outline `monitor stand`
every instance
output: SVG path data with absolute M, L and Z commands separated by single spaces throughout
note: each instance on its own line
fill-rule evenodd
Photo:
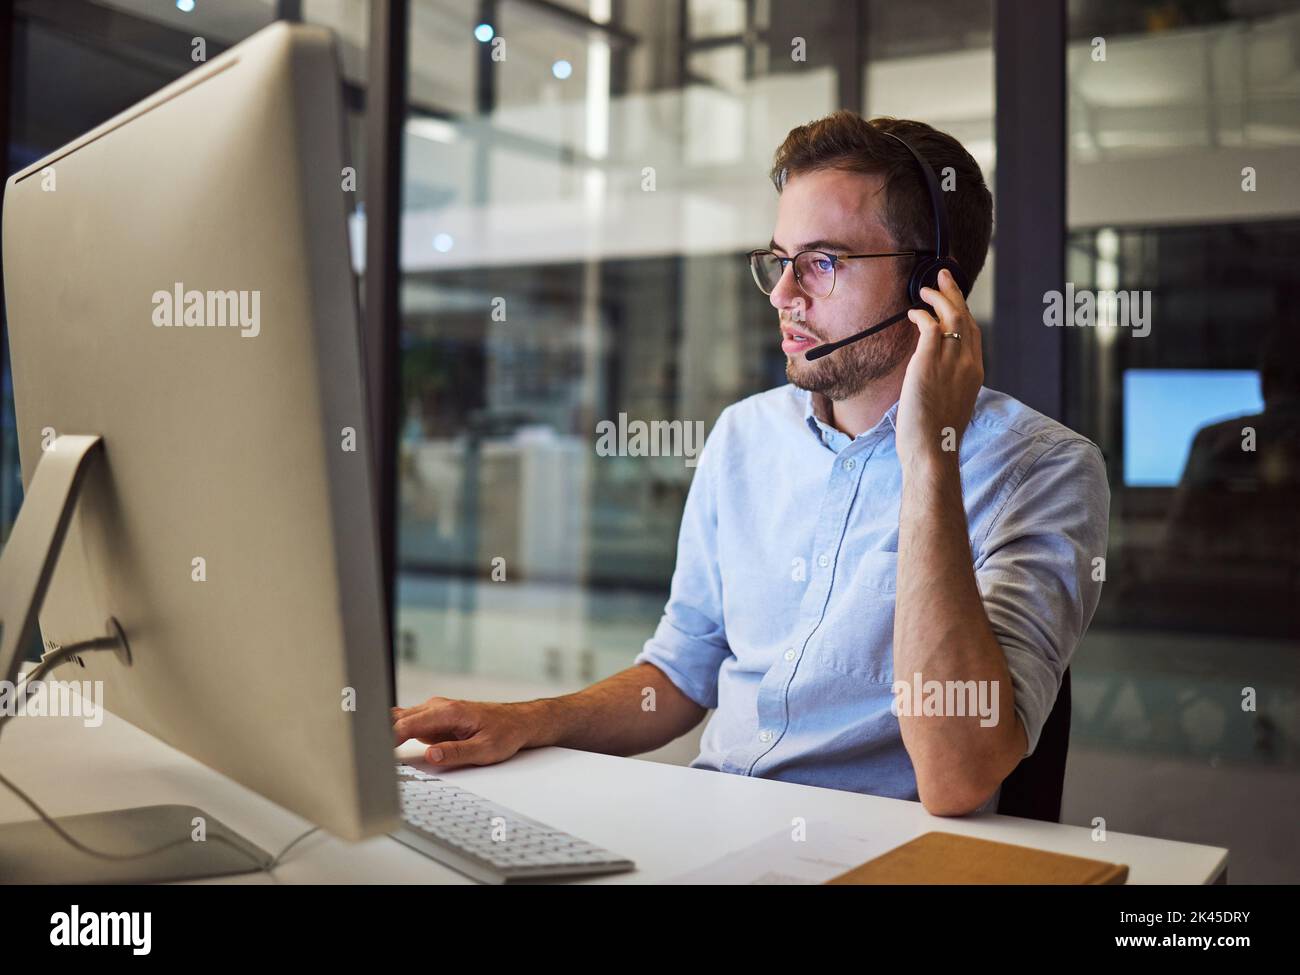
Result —
M 250 872 L 267 868 L 272 861 L 268 854 L 198 808 L 181 805 L 159 805 L 106 811 L 54 819 L 62 831 L 104 857 L 78 850 L 46 822 L 35 820 L 0 825 L 0 879 L 6 883 L 124 883 L 193 879 Z M 0 679 L 12 687 L 18 675 L 23 649 L 32 634 L 88 469 L 104 448 L 100 436 L 61 435 L 42 453 L 7 543 L 0 552 Z M 115 619 L 108 620 L 106 634 L 75 645 L 88 651 L 112 649 L 127 667 L 132 661 L 124 633 Z M 166 846 L 165 850 L 142 857 L 131 854 Z

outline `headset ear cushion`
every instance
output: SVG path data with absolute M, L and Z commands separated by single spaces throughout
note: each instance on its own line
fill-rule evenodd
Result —
M 927 306 L 920 294 L 922 287 L 937 287 L 937 277 L 939 269 L 939 259 L 924 257 L 916 260 L 908 286 L 909 298 L 913 306 Z
M 967 277 L 955 260 L 950 258 L 922 258 L 918 260 L 913 270 L 909 283 L 909 298 L 914 306 L 924 306 L 925 302 L 920 294 L 921 288 L 928 287 L 938 290 L 938 276 L 941 270 L 948 269 L 964 298 L 969 294 L 970 286 Z

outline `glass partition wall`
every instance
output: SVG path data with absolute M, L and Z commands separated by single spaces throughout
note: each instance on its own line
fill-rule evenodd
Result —
M 402 237 L 403 403 L 400 462 L 398 649 L 402 659 L 444 676 L 443 686 L 545 692 L 583 685 L 627 667 L 659 620 L 672 574 L 681 509 L 694 471 L 689 458 L 603 451 L 599 432 L 661 422 L 706 434 L 727 404 L 786 382 L 774 311 L 753 282 L 743 255 L 771 237 L 777 197 L 766 170 L 789 129 L 841 108 L 928 120 L 964 140 L 993 181 L 991 3 L 917 4 L 933 29 L 918 43 L 916 25 L 889 3 L 816 4 L 735 0 L 612 4 L 606 0 L 549 4 L 511 0 L 475 5 L 418 0 L 412 4 Z M 982 322 L 990 317 L 992 272 L 987 268 L 973 297 Z
M 1097 296 L 1094 325 L 1065 329 L 1064 421 L 1100 444 L 1107 458 L 1112 490 L 1110 541 L 1101 606 L 1075 661 L 1072 743 L 1063 817 L 1086 826 L 1101 816 L 1108 828 L 1231 847 L 1229 880 L 1296 882 L 1300 755 L 1300 307 L 1295 260 L 1300 246 L 1300 9 L 1296 3 L 1070 4 L 1067 282 Z

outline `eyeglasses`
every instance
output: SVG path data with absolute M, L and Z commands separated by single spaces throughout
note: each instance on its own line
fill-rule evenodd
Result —
M 802 291 L 811 298 L 822 299 L 829 296 L 834 288 L 838 263 L 845 260 L 908 256 L 915 256 L 925 252 L 909 251 L 869 254 L 835 255 L 820 251 L 808 250 L 797 253 L 793 258 L 780 256 L 772 251 L 759 249 L 749 252 L 748 257 L 753 277 L 763 293 L 770 295 L 778 285 L 788 264 L 793 263 L 796 282 Z

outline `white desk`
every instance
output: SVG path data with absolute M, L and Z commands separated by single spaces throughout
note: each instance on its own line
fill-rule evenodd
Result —
M 974 818 L 933 818 L 917 803 L 558 748 L 528 750 L 499 765 L 443 772 L 470 790 L 635 860 L 638 871 L 584 882 L 605 883 L 659 883 L 791 827 L 792 818 L 870 824 L 897 844 L 929 830 L 943 830 L 1130 865 L 1129 883 L 1201 884 L 1214 881 L 1228 864 L 1225 849 L 1110 832 L 1105 843 L 1092 842 L 1090 829 L 991 815 Z M 274 855 L 311 824 L 108 713 L 101 728 L 85 728 L 80 718 L 22 717 L 7 721 L 0 736 L 0 769 L 54 816 L 157 803 L 195 804 Z M 350 845 L 319 832 L 298 845 L 273 875 L 249 874 L 208 883 L 470 883 L 467 879 L 385 836 Z M 25 805 L 0 786 L 0 823 L 34 818 Z M 422 754 L 423 746 L 409 742 L 398 751 L 405 760 Z

